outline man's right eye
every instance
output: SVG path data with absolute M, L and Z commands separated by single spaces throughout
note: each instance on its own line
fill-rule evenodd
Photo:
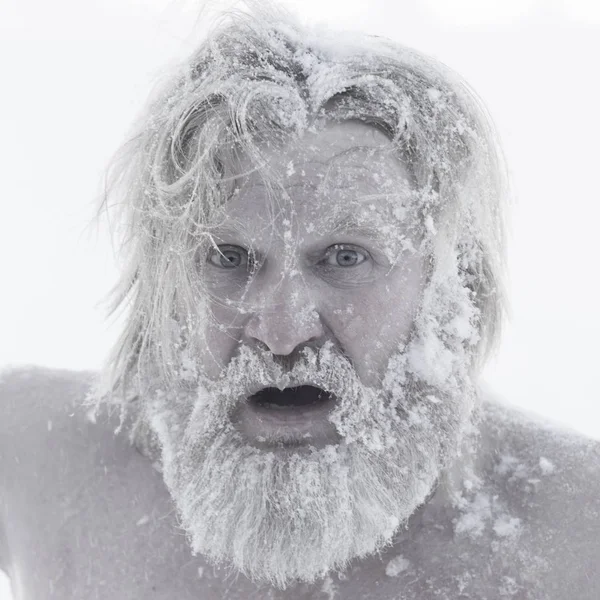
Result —
M 247 251 L 242 247 L 231 245 L 221 245 L 211 251 L 207 258 L 208 262 L 217 267 L 225 269 L 230 269 L 243 268 L 248 269 L 251 262 Z

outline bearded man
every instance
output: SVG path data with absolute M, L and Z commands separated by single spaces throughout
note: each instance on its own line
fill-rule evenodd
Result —
M 459 76 L 433 60 L 381 38 L 333 35 L 304 29 L 279 13 L 257 13 L 227 17 L 153 98 L 111 168 L 106 203 L 120 205 L 125 266 L 115 303 L 129 308 L 127 325 L 101 376 L 29 369 L 5 373 L 2 384 L 0 564 L 12 578 L 15 598 L 314 599 L 600 598 L 599 444 L 558 430 L 481 397 L 477 377 L 498 336 L 504 306 L 501 292 L 505 179 L 501 154 L 485 110 Z

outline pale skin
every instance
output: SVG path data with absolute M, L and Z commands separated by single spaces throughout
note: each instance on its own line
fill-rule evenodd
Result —
M 74 598 L 249 599 L 456 599 L 463 598 L 596 599 L 600 594 L 600 444 L 553 428 L 501 405 L 483 401 L 476 451 L 470 447 L 441 478 L 438 486 L 381 555 L 355 560 L 345 572 L 331 574 L 313 584 L 297 584 L 285 590 L 255 584 L 240 574 L 208 565 L 202 556 L 193 557 L 160 472 L 127 439 L 125 432 L 115 435 L 117 418 L 101 414 L 94 423 L 82 405 L 92 374 L 25 369 L 5 373 L 0 379 L 0 565 L 12 579 L 16 599 Z M 402 164 L 391 157 L 367 157 L 363 149 L 381 146 L 384 135 L 361 124 L 345 123 L 306 138 L 303 145 L 280 159 L 290 176 L 286 183 L 290 200 L 274 218 L 268 216 L 259 180 L 251 175 L 225 210 L 230 219 L 245 224 L 244 234 L 230 226 L 217 233 L 221 251 L 252 247 L 265 259 L 257 280 L 247 291 L 243 310 L 236 304 L 213 303 L 215 322 L 207 334 L 207 353 L 198 359 L 207 373 L 214 375 L 230 360 L 238 343 L 261 344 L 278 356 L 288 356 L 304 345 L 334 340 L 351 359 L 362 382 L 371 386 L 378 380 L 394 347 L 408 336 L 427 273 L 419 257 L 404 250 L 396 263 L 372 232 L 333 234 L 327 224 L 341 215 L 326 213 L 316 191 L 331 167 L 360 173 L 352 187 L 351 210 L 367 207 L 374 216 L 387 214 L 390 197 L 367 198 L 384 179 L 409 187 L 411 178 Z M 214 254 L 207 275 L 210 288 L 223 297 L 236 298 L 240 287 Z M 341 194 L 342 186 L 333 184 L 331 194 Z M 357 145 L 363 150 L 345 153 Z

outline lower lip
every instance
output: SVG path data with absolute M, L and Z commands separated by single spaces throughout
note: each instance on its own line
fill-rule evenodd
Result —
M 255 445 L 262 447 L 280 447 L 293 446 L 322 447 L 326 445 L 339 442 L 340 437 L 332 423 L 328 420 L 328 416 L 336 403 L 335 399 L 331 398 L 318 403 L 304 406 L 267 406 L 249 402 L 242 403 L 234 416 L 234 422 L 238 430 L 242 433 Z

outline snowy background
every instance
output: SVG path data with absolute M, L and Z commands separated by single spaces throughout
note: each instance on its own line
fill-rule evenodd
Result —
M 486 371 L 488 385 L 503 399 L 590 435 L 600 438 L 600 394 L 597 383 L 600 331 L 599 237 L 600 195 L 596 178 L 600 160 L 600 3 L 594 0 L 349 0 L 287 0 L 305 16 L 316 16 L 337 26 L 390 37 L 435 56 L 462 74 L 485 100 L 498 126 L 512 173 L 518 203 L 513 210 L 509 258 L 512 319 L 497 357 Z M 101 300 L 117 277 L 107 232 L 88 227 L 103 168 L 145 98 L 160 67 L 194 45 L 190 33 L 198 16 L 190 0 L 2 0 L 0 7 L 0 169 L 2 180 L 0 203 L 0 365 L 31 363 L 75 369 L 96 369 L 118 331 L 119 323 L 106 324 Z M 9 599 L 0 582 L 0 600 Z

